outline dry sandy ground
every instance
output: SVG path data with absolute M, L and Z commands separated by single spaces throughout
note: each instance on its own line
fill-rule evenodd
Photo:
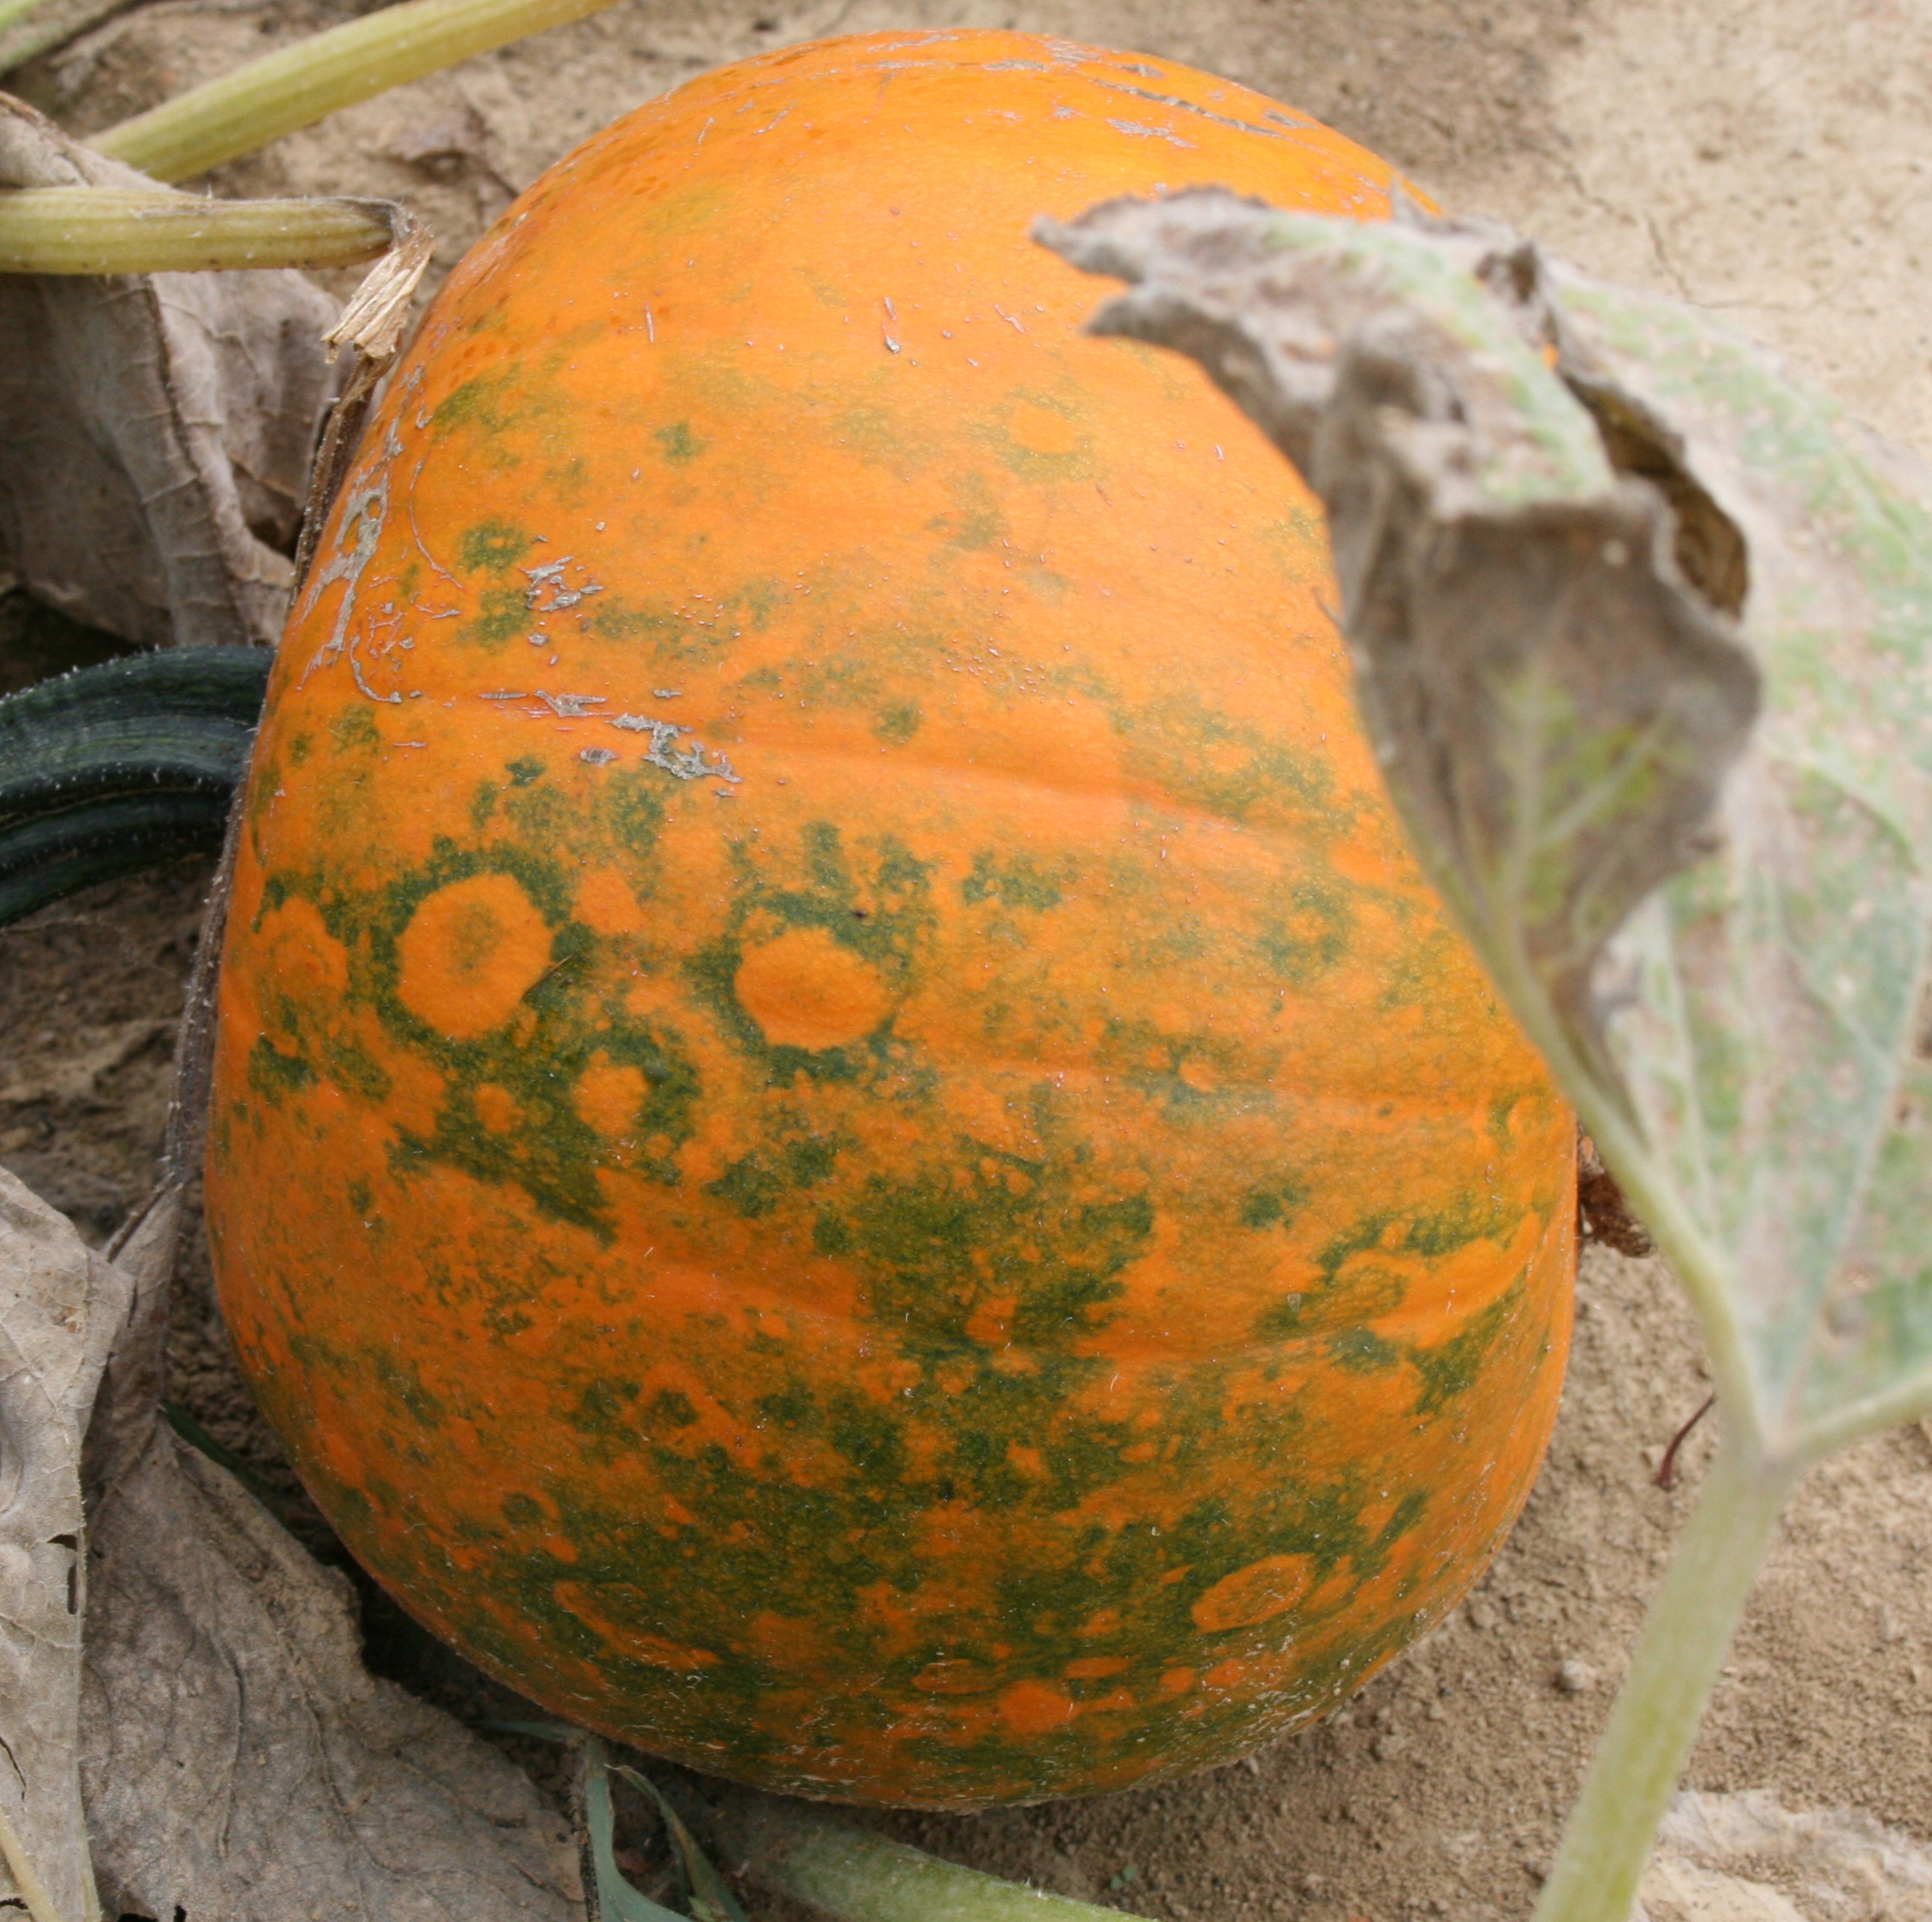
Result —
M 1932 314 L 1920 289 L 1932 239 L 1932 7 L 1924 0 L 1068 0 L 1019 5 L 1008 0 L 626 0 L 602 16 L 353 112 L 224 172 L 224 189 L 379 192 L 411 200 L 443 236 L 445 264 L 540 166 L 623 109 L 720 59 L 826 32 L 959 24 L 1017 26 L 1190 60 L 1290 100 L 1382 151 L 1450 206 L 1506 217 L 1590 268 L 1725 309 L 1891 434 L 1932 448 Z M 1157 1791 L 969 1819 L 901 1820 L 898 1830 L 957 1859 L 1156 1916 L 1494 1919 L 1524 1914 L 1689 1494 L 1652 1485 L 1656 1455 L 1705 1392 L 1686 1316 L 1663 1273 L 1598 1250 L 1584 1263 L 1576 1357 L 1554 1449 L 1522 1525 L 1476 1591 L 1441 1631 L 1322 1728 L 1217 1774 Z M 1704 1789 L 1774 1788 L 1793 1808 L 1853 1805 L 1932 1841 L 1932 1442 L 1916 1428 L 1857 1450 L 1813 1475 L 1787 1519 L 1690 1768 Z M 168 1014 L 191 939 L 194 876 L 114 889 L 8 941 L 0 982 L 0 1158 L 100 1232 L 138 1195 L 158 1129 Z M 72 127 L 86 129 L 352 8 L 331 0 L 164 0 L 128 12 L 15 83 Z M 205 1309 L 188 1315 L 177 1341 L 178 1392 L 246 1453 L 268 1446 L 234 1395 Z M 1685 1453 L 1693 1486 L 1709 1447 L 1701 1436 Z M 397 1644 L 444 1692 L 461 1685 Z

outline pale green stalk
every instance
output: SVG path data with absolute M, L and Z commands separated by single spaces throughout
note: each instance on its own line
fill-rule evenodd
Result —
M 90 141 L 97 150 L 169 182 L 189 177 L 376 94 L 545 29 L 581 19 L 612 3 L 612 0 L 408 0 L 277 51 L 105 131 Z
M 24 1901 L 33 1922 L 63 1922 L 59 1912 L 27 1854 L 3 1806 L 0 1805 L 0 1856 L 21 1899 Z M 98 1910 L 90 1905 L 88 1922 L 97 1922 Z
M 223 201 L 164 192 L 80 187 L 0 191 L 0 272 L 85 275 L 346 265 L 374 259 L 390 247 L 394 230 L 383 203 L 337 199 Z
M 796 1803 L 748 1797 L 738 1818 L 738 1837 L 750 1874 L 766 1886 L 849 1922 L 1120 1922 L 1120 1912 L 1035 1889 L 939 1859 L 911 1847 L 827 1818 Z
M 1628 1922 L 1655 1835 L 1679 1782 L 1726 1650 L 1800 1465 L 1768 1462 L 1735 1432 L 1726 1432 L 1652 1607 L 1579 1797 L 1568 1819 L 1556 1861 L 1534 1913 L 1534 1922 Z
M 7 74 L 39 56 L 63 45 L 128 3 L 130 0 L 63 0 L 61 4 L 48 4 L 46 0 L 0 0 L 0 75 Z

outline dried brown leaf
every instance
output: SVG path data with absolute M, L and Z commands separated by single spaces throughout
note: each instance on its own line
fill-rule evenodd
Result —
M 199 1922 L 273 1922 L 310 1914 L 371 1922 L 578 1922 L 584 1913 L 573 1839 L 519 1770 L 445 1715 L 369 1674 L 362 1664 L 348 1581 L 318 1565 L 232 1477 L 155 1425 L 139 1459 L 104 1496 L 91 1531 L 82 1769 L 98 1875 L 109 1911 L 169 1917 L 182 1907 Z
M 1147 204 L 1114 203 L 1042 236 L 1078 263 L 1134 283 L 1094 325 L 1191 352 L 1303 469 L 1327 504 L 1363 713 L 1412 842 L 1698 1306 L 1727 1421 L 1768 1458 L 1788 1465 L 1932 1406 L 1932 1282 L 1923 1227 L 1932 1185 L 1932 1066 L 1921 1043 L 1932 940 L 1932 475 L 1708 312 L 1591 281 L 1500 229 L 1409 216 L 1380 226 L 1276 212 L 1211 188 Z
M 15 1890 L 41 1897 L 66 1922 L 97 1914 L 78 1765 L 81 1632 L 86 1600 L 81 1467 L 86 1427 L 110 1344 L 128 1304 L 127 1278 L 87 1250 L 69 1222 L 0 1169 L 0 1809 L 11 1832 Z

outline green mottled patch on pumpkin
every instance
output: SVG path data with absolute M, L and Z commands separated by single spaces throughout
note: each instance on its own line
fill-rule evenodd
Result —
M 1359 1298 L 1369 1291 L 1386 1294 L 1386 1289 L 1373 1290 L 1373 1275 L 1386 1272 L 1377 1270 L 1357 1279 L 1357 1285 L 1344 1291 L 1339 1286 L 1342 1268 L 1355 1257 L 1379 1247 L 1396 1216 L 1392 1210 L 1372 1210 L 1332 1239 L 1315 1255 L 1315 1264 L 1319 1280 L 1311 1288 L 1289 1292 L 1260 1314 L 1254 1325 L 1256 1339 L 1276 1342 L 1304 1334 L 1333 1319 L 1344 1294 L 1350 1307 L 1366 1307 Z
M 459 564 L 466 572 L 485 571 L 499 576 L 521 560 L 534 545 L 533 537 L 522 528 L 501 517 L 490 517 L 468 528 L 462 537 Z
M 903 745 L 918 732 L 923 716 L 917 703 L 909 701 L 892 703 L 879 710 L 873 718 L 872 731 L 875 737 L 888 746 Z
M 433 1430 L 442 1426 L 446 1417 L 443 1403 L 423 1382 L 414 1363 L 402 1361 L 385 1348 L 365 1350 L 362 1359 L 369 1378 L 374 1381 L 391 1405 L 407 1413 L 419 1427 Z
M 1276 1226 L 1291 1227 L 1297 1215 L 1311 1197 L 1308 1185 L 1290 1176 L 1249 1188 L 1243 1197 L 1239 1216 L 1242 1227 L 1260 1231 Z
M 1384 1374 L 1397 1365 L 1402 1358 L 1400 1349 L 1368 1328 L 1361 1327 L 1345 1330 L 1331 1340 L 1327 1348 L 1339 1365 L 1354 1374 Z
M 969 431 L 989 447 L 1007 471 L 1022 481 L 1035 485 L 1093 480 L 1095 437 L 1082 421 L 1082 407 L 1061 396 L 1035 389 L 1013 390 L 999 415 L 975 424 Z M 1044 437 L 1056 445 L 1039 445 Z
M 1291 586 L 1327 585 L 1327 534 L 1324 518 L 1310 507 L 1295 506 L 1282 516 L 1255 523 L 1253 531 L 1264 544 L 1285 582 Z
M 1270 899 L 1258 930 L 1257 945 L 1273 975 L 1296 988 L 1308 988 L 1343 959 L 1348 950 L 1354 922 L 1350 892 L 1337 882 L 1304 877 Z
M 515 417 L 498 403 L 516 385 L 516 373 L 508 370 L 493 374 L 474 376 L 459 385 L 437 405 L 432 415 L 434 433 L 439 439 L 461 427 L 475 427 L 488 435 L 500 433 Z
M 634 884 L 641 894 L 650 892 L 635 870 L 636 859 L 654 854 L 665 826 L 665 810 L 663 781 L 641 770 L 623 769 L 611 772 L 601 786 L 602 820 L 613 843 L 634 859 L 629 866 Z
M 389 1071 L 359 1043 L 331 1033 L 321 1039 L 319 1052 L 323 1071 L 335 1084 L 373 1104 L 387 1098 L 394 1083 Z
M 1377 1012 L 1389 1012 L 1403 1007 L 1417 1007 L 1430 1012 L 1442 1004 L 1445 982 L 1466 974 L 1470 960 L 1458 935 L 1445 924 L 1425 930 L 1410 928 L 1399 949 L 1381 961 Z M 1493 1015 L 1495 1005 L 1492 999 L 1486 1012 Z
M 1433 1348 L 1411 1348 L 1408 1357 L 1422 1379 L 1416 1406 L 1416 1415 L 1434 1414 L 1450 1400 L 1468 1392 L 1482 1378 L 1491 1350 L 1521 1307 L 1526 1290 L 1520 1275 L 1505 1292 L 1467 1322 L 1455 1335 Z
M 745 1219 L 757 1219 L 771 1213 L 786 1194 L 820 1185 L 832 1174 L 838 1151 L 834 1144 L 818 1139 L 790 1143 L 770 1153 L 754 1152 L 737 1159 L 704 1192 L 724 1203 Z
M 843 1211 L 849 1256 L 866 1280 L 873 1314 L 891 1327 L 903 1351 L 934 1361 L 980 1348 L 967 1327 L 980 1306 L 990 1298 L 1014 1297 L 1008 1337 L 1042 1358 L 1042 1375 L 1074 1364 L 1071 1346 L 1095 1326 L 1087 1312 L 1119 1297 L 1119 1274 L 1144 1251 L 1154 1228 L 1154 1207 L 1142 1194 L 1087 1201 L 1076 1169 L 1063 1161 L 1029 1159 L 963 1138 L 958 1145 L 973 1177 L 963 1183 L 956 1163 L 898 1178 L 875 1173 Z M 987 1397 L 1017 1392 L 1002 1377 L 976 1387 Z M 1029 1401 L 1038 1391 L 1029 1376 L 1023 1393 Z M 936 1392 L 928 1382 L 912 1399 Z
M 1521 1205 L 1512 1205 L 1493 1195 L 1464 1193 L 1446 1209 L 1417 1216 L 1411 1223 L 1403 1242 L 1405 1248 L 1428 1259 L 1440 1259 L 1481 1239 L 1506 1245 L 1526 1212 Z
M 591 630 L 599 639 L 624 642 L 648 640 L 671 643 L 655 649 L 654 658 L 663 660 L 678 658 L 686 627 L 668 600 L 641 606 L 617 593 L 600 598 L 589 622 Z
M 514 588 L 486 589 L 481 596 L 476 617 L 456 629 L 455 639 L 460 643 L 491 650 L 500 648 L 528 629 L 531 618 L 523 590 Z
M 917 959 L 928 946 L 936 917 L 930 899 L 933 863 L 920 860 L 896 835 L 885 834 L 860 840 L 857 857 L 870 872 L 856 868 L 837 824 L 809 822 L 790 851 L 741 839 L 731 850 L 737 876 L 723 933 L 685 962 L 685 976 L 735 1046 L 766 1066 L 773 1086 L 787 1086 L 797 1075 L 825 1083 L 868 1081 L 890 1065 L 895 1072 L 919 1074 L 908 1050 L 891 1038 L 890 1019 L 860 1042 L 814 1049 L 771 1040 L 739 1001 L 735 983 L 748 952 L 785 929 L 821 929 L 876 971 L 890 990 L 909 984 Z
M 438 442 L 461 433 L 468 443 L 464 454 L 486 472 L 502 474 L 521 466 L 524 451 L 518 441 L 538 443 L 552 436 L 569 416 L 570 402 L 556 384 L 554 372 L 567 350 L 560 348 L 536 367 L 526 363 L 493 373 L 474 376 L 454 389 L 432 411 L 432 433 Z
M 1250 1087 L 1242 1071 L 1244 1054 L 1239 1042 L 1210 1030 L 1168 1031 L 1144 1018 L 1125 1018 L 1105 1016 L 1093 1053 L 1096 1066 L 1162 1107 L 1168 1123 L 1184 1128 L 1210 1116 L 1225 1113 L 1234 1103 L 1251 1108 L 1273 1107 L 1276 1097 L 1270 1089 Z
M 375 719 L 367 705 L 360 701 L 342 709 L 330 723 L 330 733 L 334 750 L 338 755 L 376 751 L 381 746 L 381 736 Z
M 948 490 L 953 499 L 952 510 L 926 522 L 927 531 L 943 536 L 950 548 L 963 552 L 979 552 L 989 548 L 1009 532 L 999 494 L 979 473 L 970 472 L 948 479 Z
M 1043 911 L 1058 906 L 1063 899 L 1062 886 L 1077 882 L 1077 870 L 1065 863 L 1057 873 L 1049 874 L 1030 857 L 1022 854 L 1002 858 L 991 851 L 981 850 L 975 856 L 971 871 L 959 884 L 962 898 L 969 905 L 996 899 L 1002 906 Z
M 287 1095 L 305 1091 L 318 1078 L 312 1065 L 299 1055 L 284 1054 L 275 1048 L 265 1036 L 259 1037 L 250 1049 L 247 1060 L 247 1082 L 252 1093 L 276 1106 Z
M 677 1151 L 692 1134 L 699 1077 L 674 1033 L 626 1011 L 619 979 L 607 978 L 595 964 L 606 943 L 569 914 L 578 872 L 575 864 L 510 839 L 470 850 L 440 839 L 429 862 L 373 894 L 343 892 L 315 876 L 271 876 L 264 908 L 295 895 L 311 901 L 352 958 L 345 1006 L 372 1007 L 386 1030 L 437 1068 L 445 1090 L 432 1131 L 397 1128 L 388 1152 L 398 1176 L 429 1163 L 453 1167 L 491 1185 L 516 1185 L 541 1212 L 609 1239 L 615 1231 L 597 1171 L 620 1166 L 665 1185 L 677 1182 Z M 513 877 L 552 932 L 552 966 L 524 995 L 520 1018 L 485 1036 L 459 1040 L 444 1036 L 410 1011 L 399 998 L 399 940 L 422 901 L 452 883 L 489 873 Z M 605 1140 L 578 1111 L 574 1095 L 579 1077 L 592 1069 L 635 1069 L 641 1092 L 623 1142 Z M 336 1083 L 373 1103 L 387 1094 L 388 1078 L 358 1046 L 333 1037 L 313 1052 Z M 507 1134 L 492 1131 L 478 1106 L 479 1090 L 490 1086 L 513 1100 L 527 1124 Z M 540 843 L 568 855 L 569 837 L 552 832 Z M 544 790 L 532 786 L 516 799 L 535 807 Z
M 1354 808 L 1337 796 L 1326 758 L 1285 736 L 1273 734 L 1190 691 L 1165 700 L 1130 707 L 1116 701 L 1108 707 L 1112 726 L 1125 745 L 1130 767 L 1136 779 L 1151 781 L 1172 799 L 1227 820 L 1288 827 L 1313 847 L 1352 833 Z
M 681 420 L 656 430 L 653 435 L 665 460 L 674 465 L 685 465 L 697 459 L 708 447 L 709 443 L 698 438 L 693 432 L 689 420 Z

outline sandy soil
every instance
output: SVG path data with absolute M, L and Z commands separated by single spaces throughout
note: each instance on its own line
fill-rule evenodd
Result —
M 1919 292 L 1932 222 L 1922 176 L 1932 161 L 1932 9 L 1884 0 L 1196 0 L 1185 8 L 1145 0 L 626 0 L 599 17 L 359 109 L 221 173 L 224 191 L 367 191 L 408 200 L 441 236 L 444 265 L 548 161 L 624 108 L 724 58 L 814 34 L 891 26 L 1012 25 L 1180 57 L 1279 95 L 1381 150 L 1450 206 L 1508 218 L 1589 268 L 1720 307 L 1893 435 L 1932 448 L 1932 312 Z M 1661 1447 L 1705 1394 L 1689 1320 L 1667 1274 L 1596 1248 L 1584 1262 L 1576 1355 L 1554 1447 L 1522 1525 L 1474 1594 L 1440 1631 L 1321 1728 L 1216 1774 L 1154 1792 L 967 1819 L 880 1819 L 954 1859 L 1154 1916 L 1376 1922 L 1437 1914 L 1478 1922 L 1525 1913 L 1642 1613 L 1711 1445 L 1701 1430 L 1672 1492 L 1651 1479 Z M 1774 1789 L 1793 1808 L 1852 1805 L 1932 1840 L 1932 1442 L 1917 1427 L 1857 1450 L 1813 1474 L 1788 1517 L 1693 1761 L 1690 1780 L 1708 1790 Z M 0 972 L 0 1159 L 101 1235 L 140 1194 L 161 1125 L 169 1023 L 192 944 L 199 868 L 104 890 L 6 938 Z M 129 9 L 12 84 L 77 130 L 103 125 L 190 81 L 361 8 L 331 0 L 160 0 Z M 200 1283 L 192 1277 L 176 1339 L 176 1394 L 219 1437 L 294 1492 L 233 1379 Z M 471 1685 L 393 1619 L 373 1621 L 381 1662 L 459 1704 Z M 32 677 L 0 619 L 0 675 Z

